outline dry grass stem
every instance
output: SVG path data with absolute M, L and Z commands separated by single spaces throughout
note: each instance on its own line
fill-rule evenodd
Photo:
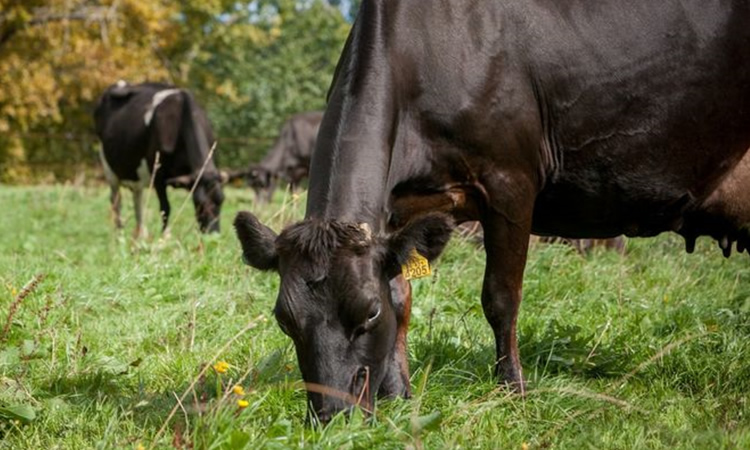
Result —
M 686 343 L 709 334 L 709 332 L 689 335 L 683 338 L 669 344 L 664 347 L 650 358 L 642 363 L 633 370 L 621 378 L 614 386 L 623 387 L 628 380 L 647 367 L 671 352 L 676 348 Z
M 146 193 L 144 201 L 145 206 L 143 216 L 143 221 L 144 227 L 147 226 L 149 213 L 150 208 L 148 206 L 151 193 L 153 191 L 155 180 L 156 175 L 160 167 L 160 156 L 161 152 L 157 151 L 155 156 L 155 160 L 149 183 L 149 187 Z
M 27 283 L 17 295 L 10 307 L 8 313 L 5 326 L 4 326 L 0 340 L 4 342 L 6 340 L 15 315 L 24 299 L 30 295 L 38 286 L 41 281 L 45 278 L 46 274 L 37 274 Z
M 181 216 L 181 215 L 187 204 L 191 198 L 206 169 L 207 165 L 212 158 L 216 148 L 218 141 L 214 141 L 206 158 L 195 180 L 192 185 L 188 195 L 182 203 L 179 208 L 172 221 L 172 225 L 169 226 L 168 229 L 175 225 Z

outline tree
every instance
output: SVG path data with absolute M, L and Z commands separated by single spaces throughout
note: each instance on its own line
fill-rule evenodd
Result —
M 339 11 L 320 1 L 313 1 L 302 7 L 294 0 L 277 0 L 264 2 L 255 2 L 256 8 L 242 15 L 231 16 L 231 24 L 215 34 L 211 42 L 206 44 L 195 68 L 191 83 L 205 100 L 219 136 L 230 139 L 220 146 L 223 164 L 238 167 L 260 158 L 276 135 L 282 122 L 294 113 L 324 108 L 327 91 L 349 27 Z
M 93 149 L 91 112 L 102 89 L 122 78 L 130 82 L 165 81 L 192 89 L 207 108 L 221 143 L 219 154 L 221 160 L 237 167 L 258 156 L 286 116 L 300 110 L 322 108 L 328 84 L 349 26 L 340 12 L 323 0 L 152 0 L 0 0 L 0 97 L 0 180 L 17 181 L 29 178 L 38 162 L 50 166 L 58 176 L 70 176 L 71 165 L 93 165 L 99 161 Z M 264 145 L 231 145 L 248 141 Z
M 173 7 L 137 0 L 102 1 L 95 4 L 80 0 L 34 0 L 12 4 L 4 2 L 0 16 L 0 101 L 0 132 L 5 137 L 0 140 L 0 179 L 21 179 L 29 174 L 28 162 L 35 150 L 47 151 L 48 142 L 35 142 L 27 137 L 40 133 L 77 133 L 90 131 L 90 109 L 99 92 L 117 79 L 129 77 L 162 79 L 169 75 L 153 48 L 164 43 L 174 31 L 167 18 L 176 11 Z

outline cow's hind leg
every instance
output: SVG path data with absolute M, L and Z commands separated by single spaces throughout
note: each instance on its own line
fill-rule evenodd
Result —
M 115 183 L 110 185 L 110 197 L 111 211 L 115 227 L 119 230 L 123 228 L 123 225 L 121 217 L 121 197 L 119 183 Z
M 162 222 L 162 233 L 167 231 L 168 222 L 171 210 L 170 204 L 168 200 L 167 193 L 167 188 L 166 184 L 158 183 L 155 187 L 160 206 L 160 211 Z
M 391 281 L 391 295 L 396 312 L 398 323 L 396 341 L 388 362 L 385 377 L 378 392 L 379 397 L 394 397 L 401 396 L 407 398 L 411 396 L 407 348 L 407 335 L 410 318 L 412 296 L 410 283 L 400 276 Z
M 112 170 L 107 161 L 102 149 L 100 152 L 100 159 L 102 163 L 104 175 L 110 187 L 110 198 L 111 210 L 115 226 L 118 230 L 122 229 L 123 225 L 121 217 L 121 206 L 120 183 L 119 179 Z
M 516 323 L 522 296 L 522 283 L 527 254 L 531 225 L 535 189 L 533 184 L 517 180 L 513 189 L 504 188 L 501 194 L 505 199 L 490 207 L 482 219 L 486 256 L 486 267 L 482 295 L 482 304 L 485 315 L 493 330 L 496 342 L 496 373 L 501 382 L 506 382 L 522 394 L 525 390 L 516 337 Z

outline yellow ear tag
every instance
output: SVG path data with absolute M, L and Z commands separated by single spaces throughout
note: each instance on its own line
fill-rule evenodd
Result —
M 426 258 L 418 253 L 415 248 L 412 250 L 407 261 L 402 267 L 402 274 L 406 280 L 417 279 L 427 277 L 431 275 L 431 270 L 429 262 Z

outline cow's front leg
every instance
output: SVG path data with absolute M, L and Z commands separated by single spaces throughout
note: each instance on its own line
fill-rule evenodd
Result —
M 379 397 L 392 397 L 401 396 L 405 398 L 411 397 L 407 344 L 407 335 L 410 318 L 411 305 L 412 299 L 410 283 L 401 276 L 399 276 L 390 281 L 391 295 L 398 322 L 396 340 L 393 351 L 389 357 L 385 377 L 378 392 Z
M 163 233 L 167 231 L 168 222 L 171 210 L 170 204 L 168 200 L 167 193 L 167 188 L 166 184 L 156 184 L 156 182 L 154 187 L 156 191 L 160 207 L 160 212 L 162 223 L 162 231 Z
M 516 337 L 516 323 L 522 296 L 522 283 L 530 235 L 535 191 L 533 185 L 519 182 L 509 191 L 505 191 L 503 196 L 506 200 L 491 206 L 485 214 L 482 221 L 486 254 L 486 267 L 482 295 L 482 304 L 485 315 L 494 332 L 496 344 L 496 373 L 501 382 L 506 382 L 522 394 L 525 390 Z

